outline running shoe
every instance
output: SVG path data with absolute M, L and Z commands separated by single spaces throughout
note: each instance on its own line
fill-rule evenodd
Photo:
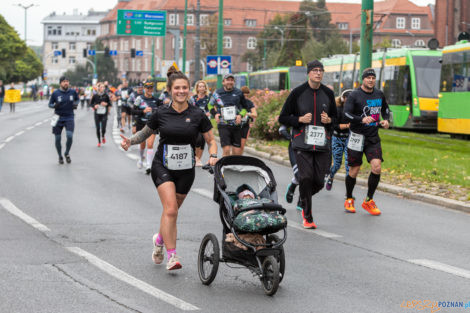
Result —
M 143 160 L 141 159 L 140 158 L 137 162 L 137 167 L 138 169 L 142 169 L 143 165 Z
M 296 184 L 290 183 L 287 188 L 285 196 L 286 202 L 291 203 L 292 203 L 295 190 L 297 186 Z
M 348 198 L 345 200 L 344 207 L 346 211 L 346 212 L 351 213 L 355 213 L 356 211 L 354 205 L 354 198 Z
M 164 258 L 163 250 L 164 246 L 162 245 L 158 245 L 156 242 L 156 238 L 157 240 L 158 233 L 153 235 L 153 246 L 152 259 L 155 264 L 161 264 Z
M 66 161 L 69 165 L 71 163 L 71 159 L 69 155 L 65 155 Z
M 329 191 L 331 190 L 333 182 L 333 179 L 330 177 L 328 177 L 326 184 L 326 190 Z
M 308 219 L 304 218 L 304 213 L 302 209 L 303 228 L 304 227 L 306 229 L 316 229 L 317 227 L 315 223 L 314 223 L 312 218 Z
M 58 160 L 59 164 L 64 164 L 64 160 L 63 157 L 59 157 L 59 162 Z
M 299 197 L 297 204 L 296 209 L 300 211 L 304 210 L 303 209 L 303 205 L 301 200 Z
M 364 200 L 363 204 L 362 202 L 362 207 L 368 212 L 372 215 L 377 216 L 381 214 L 381 212 L 378 208 L 372 198 L 368 201 Z
M 124 130 L 121 126 L 120 131 L 122 133 L 124 133 Z
M 173 253 L 168 261 L 166 266 L 167 270 L 174 270 L 182 268 L 182 266 L 180 262 L 179 261 L 179 257 L 174 253 Z
M 104 136 L 102 139 L 102 143 L 105 144 L 106 142 L 106 140 Z
M 152 168 L 148 167 L 146 169 L 146 174 L 149 175 L 150 175 L 151 171 L 151 169 Z
M 101 147 L 101 143 L 99 143 L 98 142 L 97 147 Z

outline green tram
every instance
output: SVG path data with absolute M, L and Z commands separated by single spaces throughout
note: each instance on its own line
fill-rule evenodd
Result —
M 307 81 L 306 67 L 293 66 L 295 67 L 280 67 L 267 70 L 262 70 L 250 73 L 246 72 L 234 74 L 235 78 L 235 85 L 238 89 L 245 85 L 252 89 L 260 89 L 262 90 L 267 89 L 278 92 L 282 90 L 290 90 L 299 85 Z M 211 91 L 215 91 L 217 84 L 217 76 L 215 75 L 205 76 L 204 80 L 208 83 Z
M 372 66 L 375 70 L 377 75 L 377 88 L 383 91 L 391 110 L 391 126 L 396 128 L 437 130 L 437 118 L 439 103 L 438 95 L 439 87 L 439 79 L 441 67 L 440 60 L 442 55 L 442 51 L 422 49 L 401 48 L 399 49 L 391 49 L 386 51 L 373 53 L 372 58 Z M 330 86 L 338 96 L 343 90 L 359 87 L 360 69 L 360 55 L 356 55 L 340 55 L 322 59 L 325 69 L 323 83 Z
M 463 40 L 454 45 L 444 47 L 442 54 L 442 68 L 440 80 L 439 106 L 438 117 L 438 131 L 448 133 L 457 137 L 470 138 L 470 42 Z

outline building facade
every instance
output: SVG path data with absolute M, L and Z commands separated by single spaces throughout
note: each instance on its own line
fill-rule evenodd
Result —
M 465 31 L 470 34 L 470 0 L 436 0 L 436 5 L 435 14 L 436 18 L 435 29 L 435 33 L 441 47 L 454 44 L 457 40 L 459 34 Z
M 91 49 L 97 37 L 100 35 L 101 29 L 99 22 L 102 18 L 106 16 L 107 12 L 95 12 L 91 10 L 85 15 L 81 14 L 75 9 L 73 15 L 58 15 L 54 12 L 45 18 L 40 22 L 44 25 L 43 48 L 43 61 L 45 72 L 45 80 L 50 83 L 58 83 L 60 76 L 68 70 L 73 70 L 77 64 L 85 64 L 87 61 L 83 54 L 83 49 Z M 54 51 L 60 51 L 61 55 L 55 55 Z M 65 58 L 62 53 L 65 52 Z

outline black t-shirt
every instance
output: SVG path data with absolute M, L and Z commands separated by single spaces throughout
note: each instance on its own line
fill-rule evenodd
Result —
M 209 102 L 210 99 L 209 96 L 205 95 L 203 98 L 199 99 L 198 100 L 198 95 L 194 95 L 192 98 L 194 102 L 194 104 L 205 112 L 207 112 L 209 111 L 207 106 Z
M 163 161 L 164 145 L 185 145 L 190 144 L 194 152 L 194 150 L 197 138 L 200 133 L 205 133 L 212 129 L 212 125 L 204 112 L 195 106 L 189 105 L 187 109 L 180 113 L 174 110 L 172 106 L 159 106 L 146 125 L 153 130 L 158 130 L 160 134 L 159 144 L 156 156 L 160 161 Z
M 106 102 L 107 104 L 105 108 L 106 108 L 106 112 L 103 114 L 108 114 L 109 110 L 109 109 L 112 105 L 109 97 L 108 94 L 104 93 L 102 94 L 95 94 L 91 99 L 90 106 L 95 107 L 93 106 L 97 105 L 101 106 L 101 102 Z M 98 113 L 98 110 L 95 110 L 95 115 L 99 114 Z
M 344 110 L 344 114 L 347 120 L 350 121 L 350 129 L 352 132 L 364 135 L 368 137 L 378 137 L 378 128 L 381 114 L 383 119 L 388 120 L 390 115 L 389 108 L 384 95 L 383 92 L 375 88 L 371 93 L 366 92 L 360 87 L 350 93 L 345 104 Z M 368 124 L 363 124 L 362 119 L 367 116 L 370 116 L 374 118 L 376 122 Z

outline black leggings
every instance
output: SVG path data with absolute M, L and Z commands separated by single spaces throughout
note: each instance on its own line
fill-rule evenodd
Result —
M 105 114 L 99 115 L 101 114 L 95 114 L 95 122 L 97 138 L 98 138 L 98 142 L 101 143 L 101 138 L 104 138 L 105 136 L 107 120 L 107 115 Z

